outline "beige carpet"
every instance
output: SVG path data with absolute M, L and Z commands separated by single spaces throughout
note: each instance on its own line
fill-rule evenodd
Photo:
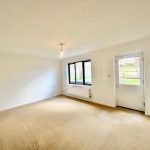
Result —
M 0 150 L 150 150 L 150 118 L 143 115 L 142 113 L 130 110 L 119 108 L 115 109 L 111 108 L 84 102 L 80 101 L 76 101 L 72 99 L 64 97 L 57 97 L 46 101 L 37 103 L 14 109 L 8 111 L 0 112 Z

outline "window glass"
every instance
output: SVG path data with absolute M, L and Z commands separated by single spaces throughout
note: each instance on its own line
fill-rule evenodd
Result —
M 76 62 L 76 82 L 79 83 L 83 83 L 83 71 L 82 62 L 78 62 L 77 64 Z
M 131 58 L 126 58 L 120 59 L 118 63 L 119 67 L 119 84 L 132 85 L 140 85 L 140 58 L 138 57 L 129 57 Z
M 87 84 L 91 84 L 92 83 L 91 74 L 91 61 L 86 62 L 84 63 L 85 73 L 85 83 Z
M 87 60 L 83 61 L 70 63 L 68 64 L 69 81 L 70 84 L 77 84 L 90 85 L 92 84 L 91 75 L 91 60 Z
M 75 83 L 75 65 L 73 64 L 68 65 L 70 66 L 70 81 L 71 83 Z

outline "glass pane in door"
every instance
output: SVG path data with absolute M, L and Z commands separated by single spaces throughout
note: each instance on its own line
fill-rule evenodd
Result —
M 130 57 L 128 58 L 123 58 L 119 59 L 118 63 L 119 67 L 118 65 L 119 69 L 119 84 L 124 85 L 140 85 L 140 57 Z

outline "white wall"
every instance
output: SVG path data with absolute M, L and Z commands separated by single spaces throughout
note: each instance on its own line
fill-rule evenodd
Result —
M 0 56 L 0 110 L 2 110 L 14 107 L 21 105 L 30 103 L 41 100 L 46 99 L 50 97 L 55 96 L 61 93 L 60 78 L 60 61 L 57 59 L 52 59 L 36 57 L 19 55 L 14 55 L 1 53 Z
M 67 63 L 70 62 L 87 59 L 91 59 L 92 61 L 92 76 L 93 80 L 92 89 L 92 98 L 91 100 L 97 103 L 103 104 L 111 106 L 116 106 L 116 98 L 115 85 L 114 64 L 114 57 L 121 54 L 138 51 L 143 51 L 144 55 L 145 63 L 145 96 L 146 108 L 145 113 L 150 116 L 150 38 L 146 38 L 141 40 L 128 43 L 117 46 L 110 48 L 98 50 L 93 52 L 78 56 L 64 59 L 62 61 L 62 78 L 63 84 L 62 82 L 63 93 L 66 94 L 67 82 Z M 110 75 L 110 77 L 107 76 Z

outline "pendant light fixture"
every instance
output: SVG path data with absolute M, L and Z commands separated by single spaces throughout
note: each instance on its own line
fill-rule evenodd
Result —
M 60 43 L 60 54 L 62 58 L 64 54 L 64 48 L 63 50 L 64 43 Z

